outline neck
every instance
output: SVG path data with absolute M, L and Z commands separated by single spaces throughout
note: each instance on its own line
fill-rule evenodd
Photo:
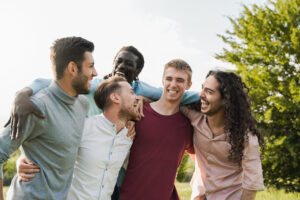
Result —
M 153 109 L 160 114 L 165 115 L 171 115 L 179 111 L 179 105 L 180 101 L 176 102 L 172 102 L 165 100 L 163 97 L 157 101 L 150 104 Z
M 65 77 L 65 78 L 60 79 L 58 80 L 56 79 L 55 81 L 62 90 L 71 96 L 76 96 L 78 95 L 76 91 L 73 89 L 72 85 L 72 81 L 69 79 Z
M 225 115 L 223 109 L 222 111 L 218 113 L 211 116 L 207 116 L 207 121 L 210 128 L 215 135 L 219 135 L 224 133 L 225 119 Z
M 117 134 L 121 129 L 123 129 L 124 128 L 126 123 L 127 123 L 128 119 L 124 118 L 126 117 L 119 116 L 119 109 L 113 108 L 110 107 L 110 108 L 104 110 L 103 113 L 106 118 L 110 121 L 116 125 Z

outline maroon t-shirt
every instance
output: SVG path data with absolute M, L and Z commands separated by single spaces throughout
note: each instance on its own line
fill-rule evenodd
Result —
M 180 112 L 167 116 L 162 115 L 154 111 L 148 103 L 144 105 L 144 118 L 136 123 L 136 137 L 131 148 L 131 150 L 128 167 L 121 188 L 121 200 L 178 200 L 179 198 L 174 184 L 176 176 L 177 169 L 180 164 L 185 151 L 186 150 L 193 154 L 192 133 L 193 131 L 189 120 Z

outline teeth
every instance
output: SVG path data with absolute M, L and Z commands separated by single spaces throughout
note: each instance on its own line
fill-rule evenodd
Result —
M 125 73 L 118 71 L 117 70 L 116 74 L 123 76 L 125 75 Z
M 209 103 L 203 100 L 201 100 L 201 103 L 206 105 L 210 104 Z
M 174 94 L 178 92 L 171 90 L 167 91 L 172 94 Z

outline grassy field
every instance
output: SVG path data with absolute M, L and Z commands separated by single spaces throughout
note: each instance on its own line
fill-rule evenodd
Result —
M 287 193 L 283 190 L 280 190 L 271 189 L 267 190 L 258 192 L 256 196 L 256 200 L 300 200 L 300 193 Z M 190 198 L 191 193 L 191 189 L 189 185 L 189 183 L 181 183 L 177 182 L 176 185 L 176 187 L 180 197 L 181 197 L 181 200 L 189 200 Z
M 267 190 L 259 192 L 258 192 L 256 196 L 256 200 L 300 200 L 300 193 L 287 193 L 283 190 L 279 190 L 269 189 L 271 190 Z M 176 187 L 181 198 L 181 200 L 189 200 L 191 193 L 191 189 L 189 185 L 189 183 L 181 183 L 177 182 L 176 185 Z M 4 187 L 4 194 L 5 194 L 8 188 L 9 187 Z

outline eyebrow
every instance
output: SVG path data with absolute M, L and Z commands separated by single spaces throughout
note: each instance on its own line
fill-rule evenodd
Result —
M 202 84 L 202 89 L 208 90 L 209 91 L 214 92 L 216 91 L 210 88 L 206 87 L 205 88 Z

